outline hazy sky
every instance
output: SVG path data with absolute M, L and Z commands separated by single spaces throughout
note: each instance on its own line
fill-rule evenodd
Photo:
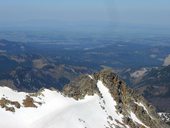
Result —
M 24 28 L 33 27 L 56 27 L 62 25 L 71 25 L 84 24 L 82 25 L 97 24 L 101 25 L 104 24 L 127 24 L 144 25 L 148 25 L 164 27 L 170 27 L 170 0 L 0 0 L 0 28 L 21 27 L 26 27 Z

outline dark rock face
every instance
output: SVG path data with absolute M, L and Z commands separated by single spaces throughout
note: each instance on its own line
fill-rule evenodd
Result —
M 145 125 L 150 127 L 151 128 L 168 128 L 168 126 L 161 121 L 160 118 L 155 111 L 155 108 L 150 104 L 139 94 L 135 91 L 127 87 L 125 82 L 118 77 L 118 75 L 117 75 L 110 70 L 104 70 L 98 73 L 94 73 L 93 75 L 89 76 L 88 75 L 82 76 L 76 79 L 72 82 L 64 87 L 63 92 L 64 94 L 77 100 L 85 97 L 85 95 L 92 95 L 97 94 L 101 96 L 98 88 L 97 87 L 97 80 L 101 80 L 105 86 L 109 89 L 110 93 L 114 99 L 117 103 L 116 107 L 118 112 L 124 115 L 124 123 L 129 125 L 132 128 L 145 128 L 145 126 L 134 123 L 129 117 L 129 111 L 132 111 Z

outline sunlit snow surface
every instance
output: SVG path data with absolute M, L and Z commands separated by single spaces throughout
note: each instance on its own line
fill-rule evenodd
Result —
M 126 125 L 123 126 L 123 115 L 117 112 L 116 107 L 117 103 L 116 102 L 109 92 L 109 89 L 103 85 L 102 81 L 99 80 L 97 83 L 97 86 L 102 96 L 102 97 L 96 94 L 92 96 L 87 96 L 83 99 L 78 101 L 72 98 L 65 97 L 59 92 L 46 89 L 40 93 L 42 94 L 35 97 L 31 97 L 36 101 L 43 103 L 43 104 L 38 106 L 38 108 L 26 108 L 22 106 L 20 109 L 16 109 L 16 112 L 13 113 L 5 110 L 4 108 L 0 108 L 0 128 L 102 128 L 109 127 L 116 128 L 116 126 L 130 128 Z M 29 94 L 22 92 L 17 92 L 10 89 L 6 87 L 0 87 L 0 99 L 3 97 L 10 100 L 15 101 L 19 101 L 20 104 L 22 104 L 22 100 Z M 138 120 L 134 120 L 139 123 L 144 124 Z M 133 116 L 135 115 L 130 115 Z

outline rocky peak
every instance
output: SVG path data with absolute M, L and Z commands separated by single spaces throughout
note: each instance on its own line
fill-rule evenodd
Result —
M 96 80 L 94 79 L 92 79 L 88 76 L 90 75 L 84 75 L 82 76 L 81 76 L 75 79 L 74 81 L 70 82 L 70 84 L 66 85 L 63 89 L 63 93 L 68 96 L 71 97 L 72 97 L 77 100 L 80 99 L 84 98 L 87 95 L 94 95 L 94 93 L 98 93 L 96 84 Z
M 142 96 L 132 89 L 126 86 L 126 83 L 122 80 L 120 78 L 117 74 L 113 73 L 112 70 L 102 70 L 101 72 L 95 73 L 91 75 L 87 75 L 81 76 L 69 84 L 64 87 L 63 92 L 64 94 L 77 100 L 82 99 L 87 95 L 91 95 L 98 94 L 102 99 L 102 95 L 101 95 L 99 90 L 97 87 L 97 81 L 102 81 L 105 87 L 106 86 L 109 90 L 109 91 L 112 96 L 112 98 L 116 101 L 117 105 L 116 106 L 117 112 L 124 115 L 124 121 L 125 123 L 133 128 L 144 128 L 148 126 L 151 128 L 164 128 L 168 127 L 162 122 L 161 121 L 159 117 L 155 111 L 155 108 L 145 100 Z M 128 118 L 130 117 L 130 113 L 132 113 L 136 115 L 138 119 L 140 119 L 145 125 L 138 124 L 134 122 L 132 118 Z

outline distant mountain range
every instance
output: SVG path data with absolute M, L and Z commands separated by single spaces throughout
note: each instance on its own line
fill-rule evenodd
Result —
M 42 88 L 45 87 L 45 88 L 49 88 L 53 87 L 58 89 L 61 90 L 65 84 L 69 83 L 72 79 L 81 74 L 85 72 L 86 73 L 88 72 L 87 68 L 69 65 L 61 64 L 56 64 L 57 62 L 53 59 L 49 57 L 39 55 L 38 53 L 32 51 L 30 47 L 22 43 L 13 42 L 5 40 L 1 40 L 0 43 L 0 86 L 4 85 L 17 90 L 19 91 L 23 91 L 32 92 L 37 91 Z
M 156 107 L 158 112 L 170 112 L 170 106 L 169 99 L 170 94 L 169 90 L 170 66 L 155 68 L 154 67 L 159 65 L 161 57 L 168 55 L 169 47 L 164 47 L 152 46 L 132 44 L 129 46 L 123 43 L 117 44 L 96 45 L 92 44 L 93 46 L 87 48 L 83 45 L 55 44 L 44 44 L 24 43 L 16 42 L 5 40 L 0 40 L 0 86 L 6 86 L 19 91 L 32 92 L 36 92 L 42 88 L 54 88 L 60 90 L 62 90 L 64 86 L 78 76 L 83 74 L 95 72 L 100 70 L 103 68 L 108 68 L 112 67 L 118 71 L 119 75 L 126 81 L 127 85 L 132 87 L 139 91 L 144 97 Z M 138 62 L 139 58 L 144 56 L 144 61 L 143 59 Z M 144 48 L 147 52 L 143 53 Z M 125 56 L 127 52 L 129 57 Z

